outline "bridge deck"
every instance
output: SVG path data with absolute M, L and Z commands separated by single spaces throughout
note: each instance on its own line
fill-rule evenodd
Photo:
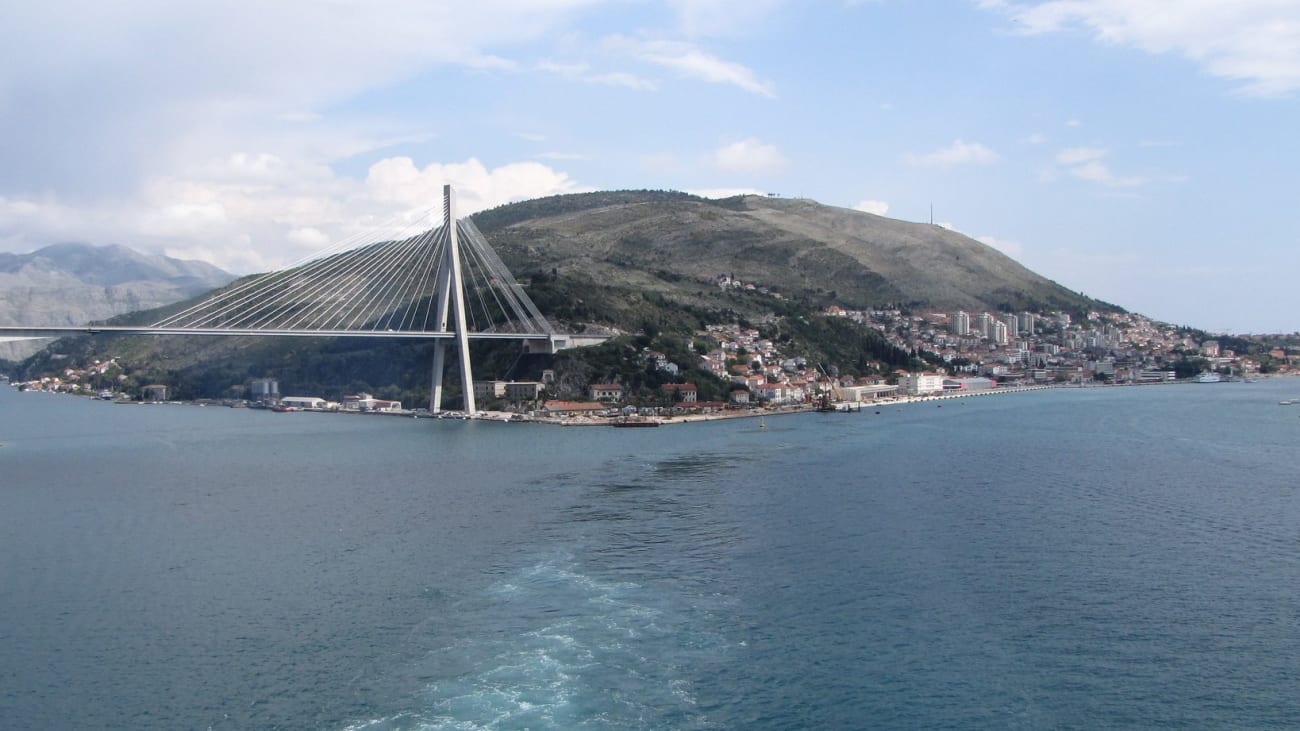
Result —
M 202 336 L 267 336 L 318 337 L 353 337 L 407 339 L 448 339 L 457 336 L 451 331 L 336 330 L 201 328 L 163 327 L 101 326 L 86 326 L 42 327 L 18 326 L 0 326 L 0 335 L 8 335 L 16 337 L 58 337 L 77 334 L 191 335 Z M 470 332 L 465 335 L 470 339 L 547 340 L 557 335 L 547 333 L 490 333 Z

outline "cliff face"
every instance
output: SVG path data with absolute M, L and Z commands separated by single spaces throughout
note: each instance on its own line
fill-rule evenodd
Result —
M 79 244 L 59 244 L 26 254 L 0 253 L 0 325 L 80 325 L 124 313 L 154 308 L 188 298 L 230 282 L 234 276 L 206 263 L 144 254 L 119 246 L 98 247 Z M 37 351 L 46 341 L 24 341 L 0 344 L 0 358 L 19 359 Z

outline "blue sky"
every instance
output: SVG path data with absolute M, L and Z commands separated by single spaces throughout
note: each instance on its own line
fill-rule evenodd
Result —
M 442 183 L 456 185 L 462 213 L 525 198 L 595 189 L 668 188 L 714 195 L 735 191 L 770 192 L 917 221 L 934 220 L 983 241 L 1070 288 L 1170 322 L 1238 333 L 1300 330 L 1300 140 L 1300 3 L 1293 0 L 935 0 L 786 1 L 482 0 L 473 4 L 427 0 L 189 4 L 155 0 L 104 4 L 69 0 L 7 8 L 0 30 L 0 251 L 26 251 L 60 241 L 111 243 L 208 261 L 241 273 L 283 265 L 396 216 L 409 218 L 438 205 Z

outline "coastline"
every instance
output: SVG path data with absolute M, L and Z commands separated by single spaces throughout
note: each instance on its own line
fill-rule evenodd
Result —
M 846 401 L 832 402 L 830 410 L 818 409 L 814 404 L 804 403 L 763 408 L 730 409 L 711 413 L 693 413 L 637 417 L 649 422 L 640 426 L 663 426 L 725 420 L 775 417 L 784 415 L 822 412 L 836 414 L 845 414 L 876 410 L 884 407 L 920 404 L 970 398 L 1059 389 L 1085 389 L 1191 384 L 1194 380 L 1142 383 L 1086 383 L 1033 385 L 908 396 L 894 396 L 872 401 L 856 402 Z M 368 411 L 309 409 L 295 409 L 305 413 L 327 413 L 467 421 L 492 421 L 504 423 L 523 423 L 567 427 L 614 427 L 617 417 L 573 416 L 548 417 L 501 411 L 480 411 L 473 415 L 453 410 L 431 413 L 426 408 L 389 411 Z M 117 401 L 107 402 L 119 405 L 174 405 L 232 407 L 236 405 L 213 400 L 152 402 L 134 401 Z M 86 395 L 57 392 L 40 391 L 57 395 Z
M 896 406 L 948 400 L 1045 390 L 1079 386 L 1039 385 L 925 395 L 894 397 L 867 402 L 832 402 L 834 409 L 824 413 L 837 414 L 851 414 L 888 406 Z M 769 408 L 756 408 L 701 414 L 685 414 L 644 418 L 655 420 L 661 426 L 733 419 L 772 417 L 792 414 L 817 413 L 818 409 L 812 403 Z M 607 427 L 612 425 L 612 419 L 604 417 L 529 417 L 526 421 L 568 427 L 590 426 Z

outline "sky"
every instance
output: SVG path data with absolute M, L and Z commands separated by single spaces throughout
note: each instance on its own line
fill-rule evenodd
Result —
M 713 196 L 750 192 L 798 197 L 910 221 L 931 220 L 980 240 L 1066 287 L 1166 322 L 1234 333 L 1300 331 L 1300 0 L 476 0 L 225 0 L 220 3 L 60 0 L 7 4 L 0 28 L 0 251 L 25 252 L 53 243 L 120 244 L 148 252 L 205 260 L 239 274 L 276 268 L 378 227 L 440 210 L 442 184 L 455 185 L 460 214 L 545 195 L 607 189 L 672 189 Z

